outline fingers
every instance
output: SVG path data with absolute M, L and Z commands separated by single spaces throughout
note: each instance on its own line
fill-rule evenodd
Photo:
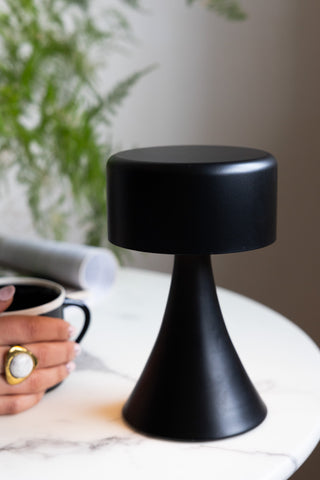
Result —
M 49 388 L 61 382 L 75 369 L 75 365 L 72 361 L 66 365 L 62 365 L 41 369 L 36 368 L 28 378 L 21 383 L 16 385 L 11 385 L 7 383 L 3 375 L 0 376 L 0 395 L 19 395 L 43 393 Z M 3 397 L 0 396 L 0 405 Z
M 38 403 L 42 398 L 44 393 L 36 393 L 38 394 L 20 395 L 6 396 L 0 397 L 0 415 L 4 415 L 15 414 L 20 413 L 32 407 Z
M 10 286 L 6 286 L 1 288 L 0 291 L 0 312 L 2 312 L 6 310 L 11 304 L 12 303 L 15 291 L 15 287 L 11 285 Z
M 14 345 L 50 341 L 64 341 L 69 339 L 73 333 L 73 327 L 62 319 L 48 317 L 36 316 L 17 315 L 7 316 L 5 315 L 0 317 L 0 343 L 3 345 Z
M 74 342 L 68 341 L 74 333 L 74 329 L 64 320 L 56 318 L 19 315 L 2 315 L 0 320 L 0 414 L 16 414 L 32 407 L 40 401 L 45 391 L 63 381 L 74 369 L 76 365 L 72 361 L 80 350 L 79 346 Z M 5 356 L 11 345 L 19 345 L 23 345 L 37 357 L 38 365 L 31 375 L 21 383 L 16 385 L 7 384 L 4 373 Z M 15 290 L 13 286 L 8 286 L 0 289 L 0 313 L 8 308 L 12 302 Z
M 80 351 L 79 345 L 73 342 L 47 342 L 49 343 L 30 344 L 24 345 L 38 357 L 38 365 L 29 377 L 20 384 L 14 385 L 8 384 L 3 373 L 0 376 L 0 415 L 7 414 L 16 414 L 28 409 L 37 404 L 41 399 L 46 390 L 60 383 L 75 369 L 74 358 Z M 4 370 L 4 358 L 9 347 L 0 347 L 1 370 Z
M 23 344 L 23 346 L 32 352 L 38 360 L 38 368 L 46 368 L 63 364 L 66 364 L 73 360 L 80 351 L 80 345 L 74 342 L 45 342 L 47 343 L 27 344 Z M 11 346 L 0 346 L 0 373 L 3 374 L 5 369 L 5 356 Z

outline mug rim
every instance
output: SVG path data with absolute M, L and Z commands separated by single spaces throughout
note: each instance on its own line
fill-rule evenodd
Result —
M 39 305 L 35 307 L 25 309 L 10 311 L 4 311 L 0 313 L 0 316 L 9 315 L 39 315 L 48 313 L 60 307 L 63 303 L 66 295 L 65 290 L 63 286 L 53 281 L 37 277 L 8 276 L 10 277 L 0 277 L 0 289 L 2 285 L 19 285 L 23 284 L 25 285 L 46 286 L 56 290 L 58 295 L 57 298 L 49 302 Z

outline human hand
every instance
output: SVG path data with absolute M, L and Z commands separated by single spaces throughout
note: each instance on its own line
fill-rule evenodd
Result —
M 0 319 L 0 415 L 19 413 L 30 408 L 39 402 L 47 389 L 61 382 L 74 370 L 75 366 L 73 360 L 80 351 L 80 345 L 69 340 L 74 334 L 74 328 L 64 320 L 50 317 L 18 315 L 2 315 Z M 23 346 L 32 352 L 38 358 L 38 365 L 29 377 L 21 383 L 16 385 L 10 385 L 5 378 L 5 355 L 13 344 Z M 0 312 L 4 311 L 11 305 L 15 291 L 14 286 L 8 286 L 0 289 Z

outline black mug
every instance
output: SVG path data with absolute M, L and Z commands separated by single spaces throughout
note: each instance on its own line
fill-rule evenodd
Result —
M 88 308 L 82 301 L 66 298 L 66 293 L 64 287 L 54 282 L 48 280 L 32 277 L 4 277 L 0 279 L 0 288 L 10 285 L 12 285 L 16 288 L 13 301 L 9 308 L 0 314 L 0 317 L 4 315 L 36 315 L 60 318 L 64 318 L 64 309 L 70 306 L 80 307 L 84 314 L 84 322 L 82 328 L 74 341 L 78 343 L 82 340 L 87 331 L 90 324 L 90 312 Z M 56 387 L 51 387 L 48 391 Z
M 87 306 L 81 301 L 66 298 L 66 293 L 64 287 L 54 282 L 43 279 L 31 277 L 4 277 L 0 279 L 0 288 L 10 285 L 14 285 L 16 289 L 13 302 L 7 310 L 0 315 L 12 315 L 16 314 L 29 315 L 38 315 L 59 318 L 64 318 L 64 309 L 70 306 L 76 306 L 83 310 L 84 314 L 84 323 L 82 328 L 75 341 L 79 343 L 85 335 L 90 323 L 90 312 Z

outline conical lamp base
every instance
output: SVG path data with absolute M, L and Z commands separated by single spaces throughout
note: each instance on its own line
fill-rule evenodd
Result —
M 154 437 L 161 437 L 174 440 L 199 441 L 219 439 L 243 433 L 255 427 L 263 421 L 268 411 L 250 380 L 234 348 L 226 329 L 217 298 L 209 255 L 176 255 L 168 301 L 162 325 L 154 347 L 144 370 L 123 410 L 124 418 L 135 430 Z

